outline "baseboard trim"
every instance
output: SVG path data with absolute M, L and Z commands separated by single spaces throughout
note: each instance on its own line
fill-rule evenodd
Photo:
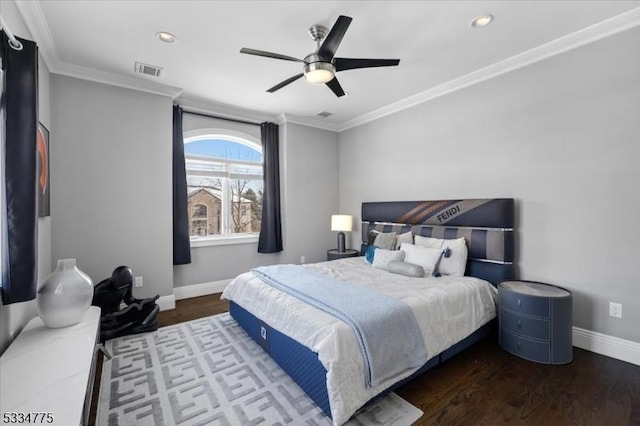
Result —
M 174 287 L 174 292 L 175 300 L 180 300 L 208 295 L 222 292 L 232 279 L 226 279 L 228 280 L 223 280 L 190 285 L 178 287 Z
M 640 343 L 635 342 L 577 327 L 573 327 L 573 346 L 640 366 Z
M 175 309 L 175 300 L 176 300 L 174 295 L 170 295 L 166 296 L 163 296 L 159 298 L 156 302 L 156 304 L 160 307 L 160 311 L 170 310 Z

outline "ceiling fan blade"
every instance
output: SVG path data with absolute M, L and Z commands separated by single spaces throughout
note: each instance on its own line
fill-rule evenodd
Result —
M 270 52 L 259 50 L 247 48 L 243 48 L 239 51 L 241 53 L 259 56 L 290 61 L 296 62 L 300 62 L 305 63 L 303 60 L 285 55 Z
M 267 92 L 273 93 L 274 92 L 284 87 L 300 78 L 305 74 L 301 73 L 296 75 L 295 75 L 287 79 L 267 90 Z
M 325 83 L 334 93 L 337 97 L 341 97 L 345 95 L 345 93 L 337 79 L 337 77 L 334 77 L 333 79 L 326 83 Z
M 334 62 L 337 72 L 346 70 L 355 69 L 375 67 L 397 66 L 401 60 L 397 59 L 368 59 L 346 58 L 335 58 Z
M 332 60 L 353 18 L 342 15 L 341 14 L 318 50 L 318 55 L 328 61 Z

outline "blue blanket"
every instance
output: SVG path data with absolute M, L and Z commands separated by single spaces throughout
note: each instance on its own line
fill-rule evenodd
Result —
M 428 360 L 421 332 L 411 308 L 403 302 L 386 296 L 375 290 L 359 287 L 331 277 L 316 274 L 298 265 L 275 265 L 251 269 L 254 274 L 268 284 L 341 319 L 353 329 L 361 350 L 365 366 L 365 382 L 367 386 L 375 386 L 409 369 L 421 366 Z

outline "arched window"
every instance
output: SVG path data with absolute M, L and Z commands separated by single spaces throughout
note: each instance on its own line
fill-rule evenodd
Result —
M 206 237 L 217 238 L 242 234 L 257 234 L 260 230 L 263 193 L 263 162 L 261 141 L 248 135 L 227 130 L 209 129 L 202 129 L 185 133 L 185 160 L 187 176 L 187 184 L 192 226 L 191 239 Z M 196 233 L 196 220 L 207 219 L 209 208 L 214 208 L 215 215 L 218 223 L 208 227 L 205 220 L 204 235 L 199 231 L 203 228 L 199 221 Z
M 193 206 L 192 211 L 192 217 L 195 218 L 206 218 L 207 216 L 207 206 L 203 204 L 197 204 Z

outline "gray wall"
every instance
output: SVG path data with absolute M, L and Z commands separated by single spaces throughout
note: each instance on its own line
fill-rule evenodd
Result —
M 35 300 L 21 303 L 4 306 L 0 303 L 0 355 L 6 348 L 28 321 L 36 315 Z M 38 218 L 38 281 L 41 282 L 51 271 L 51 224 L 50 217 Z M 47 129 L 51 130 L 50 109 L 50 73 L 41 56 L 39 62 L 39 120 Z M 2 2 L 2 16 L 6 23 L 16 35 L 28 39 L 33 39 L 13 2 Z M 50 146 L 54 145 L 55 141 L 52 134 L 50 137 Z
M 283 261 L 287 263 L 300 263 L 300 255 L 305 255 L 307 263 L 326 261 L 328 250 L 336 247 L 336 233 L 330 230 L 331 215 L 339 213 L 338 204 L 338 136 L 335 132 L 293 124 L 285 124 L 283 140 L 284 169 L 281 176 L 284 197 L 283 232 L 285 251 Z
M 280 128 L 280 153 L 283 241 L 284 251 L 277 254 L 257 254 L 257 243 L 192 248 L 192 264 L 174 266 L 174 282 L 176 287 L 230 279 L 257 266 L 280 263 L 299 263 L 303 254 L 308 262 L 326 261 L 326 250 L 335 247 L 335 236 L 330 230 L 330 215 L 337 213 L 338 197 L 338 150 L 337 133 L 294 124 L 282 124 Z M 255 137 L 260 138 L 259 127 L 245 125 L 229 122 L 185 115 L 184 126 L 185 131 L 201 128 L 225 128 L 246 133 Z
M 78 267 L 89 275 L 95 283 L 109 276 L 116 266 L 129 265 L 136 276 L 143 276 L 145 286 L 133 289 L 136 297 L 147 297 L 157 294 L 164 296 L 172 294 L 172 179 L 171 172 L 172 102 L 170 98 L 57 75 L 51 77 L 52 97 L 52 134 L 56 143 L 51 149 L 52 259 L 76 258 Z
M 640 229 L 638 225 L 640 169 L 637 162 L 640 157 L 640 28 L 625 32 L 341 133 L 339 139 L 340 179 L 340 207 L 343 212 L 359 215 L 362 201 L 511 197 L 517 198 L 520 273 L 522 278 L 553 283 L 567 287 L 574 294 L 574 325 L 640 343 L 640 297 L 638 287 L 638 263 L 640 259 Z M 623 320 L 608 317 L 609 301 L 623 302 Z M 352 233 L 354 247 L 359 244 L 358 233 Z

